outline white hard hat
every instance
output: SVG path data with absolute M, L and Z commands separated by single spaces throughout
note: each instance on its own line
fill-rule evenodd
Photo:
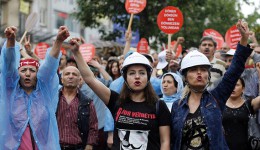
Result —
M 159 61 L 156 67 L 156 69 L 162 69 L 166 67 L 168 63 L 166 60 L 166 50 L 163 51 L 158 54 L 158 59 Z
M 234 56 L 236 50 L 235 49 L 231 49 L 225 53 L 221 54 L 222 57 L 230 56 Z
M 149 70 L 148 74 L 151 74 L 153 69 L 152 70 L 152 65 L 151 67 L 149 60 L 143 55 L 138 53 L 138 52 L 134 52 L 126 58 L 125 59 L 122 66 L 121 72 L 122 76 L 126 70 L 127 67 L 131 65 L 138 64 L 145 65 Z
M 188 68 L 196 66 L 205 65 L 211 67 L 211 65 L 207 57 L 202 53 L 196 50 L 189 52 L 183 59 L 181 63 L 181 67 L 180 71 L 183 76 L 183 70 L 187 69 Z

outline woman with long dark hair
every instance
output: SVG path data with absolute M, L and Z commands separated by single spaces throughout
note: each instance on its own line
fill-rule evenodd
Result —
M 115 122 L 114 135 L 114 142 L 112 148 L 113 150 L 124 149 L 156 150 L 170 150 L 170 113 L 166 105 L 163 101 L 158 101 L 158 98 L 153 89 L 149 81 L 152 72 L 152 68 L 147 58 L 140 54 L 135 52 L 126 58 L 122 66 L 121 73 L 125 81 L 120 95 L 106 87 L 96 79 L 84 61 L 79 51 L 79 40 L 75 38 L 70 41 L 70 43 L 73 47 L 71 50 L 79 67 L 79 69 L 84 80 L 108 107 L 114 117 Z

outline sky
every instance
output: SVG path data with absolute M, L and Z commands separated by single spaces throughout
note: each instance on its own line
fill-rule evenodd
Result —
M 255 6 L 258 7 L 260 7 L 260 0 L 248 0 L 251 4 L 251 2 L 255 4 L 250 6 L 243 2 L 241 1 L 243 0 L 239 0 L 242 2 L 242 6 L 241 10 L 242 8 L 242 13 L 246 16 L 253 13 L 254 11 Z M 258 11 L 260 14 L 260 9 Z

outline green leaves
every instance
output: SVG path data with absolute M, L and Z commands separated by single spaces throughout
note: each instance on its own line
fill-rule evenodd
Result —
M 140 20 L 134 19 L 132 26 L 132 30 L 137 30 L 139 28 L 140 38 L 144 37 L 144 38 L 148 39 L 153 37 L 155 39 L 153 43 L 150 43 L 151 47 L 157 50 L 158 44 L 162 46 L 162 42 L 167 43 L 167 35 L 161 32 L 158 27 L 156 21 L 158 13 L 166 6 L 171 5 L 177 7 L 182 11 L 184 18 L 184 24 L 181 30 L 177 33 L 172 36 L 172 40 L 176 40 L 178 36 L 182 36 L 186 39 L 183 45 L 185 48 L 194 47 L 198 47 L 200 38 L 202 37 L 202 34 L 205 29 L 210 28 L 214 29 L 220 32 L 224 38 L 226 32 L 230 27 L 236 23 L 239 18 L 244 18 L 240 10 L 240 5 L 237 0 L 190 0 L 147 0 L 147 4 L 145 9 L 140 13 L 136 15 L 140 17 Z M 79 10 L 75 15 L 81 22 L 84 26 L 89 27 L 96 28 L 100 26 L 99 19 L 107 17 L 115 23 L 119 23 L 127 28 L 129 20 L 126 15 L 128 15 L 125 9 L 125 0 L 107 0 L 99 1 L 81 0 L 77 0 L 79 5 Z M 260 30 L 259 24 L 256 23 L 256 19 L 260 18 L 258 13 L 256 12 L 252 15 L 248 16 L 248 21 L 250 28 L 252 24 L 252 27 L 255 31 L 255 32 Z M 109 40 L 114 40 L 118 36 L 120 36 L 121 32 L 111 33 L 113 32 L 108 33 L 103 31 L 103 29 L 100 29 L 104 39 Z M 126 16 L 118 18 L 118 16 L 122 16 L 124 15 Z

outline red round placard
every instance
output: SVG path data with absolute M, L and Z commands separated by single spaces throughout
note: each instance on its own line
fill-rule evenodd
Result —
M 173 34 L 179 31 L 181 28 L 183 24 L 183 16 L 181 11 L 177 8 L 173 6 L 168 6 L 161 10 L 158 16 L 157 17 L 157 22 L 159 29 L 163 31 L 164 33 L 169 34 Z
M 89 62 L 95 55 L 95 49 L 94 45 L 90 44 L 83 44 L 81 45 L 80 45 L 79 49 L 82 55 L 84 60 L 87 62 Z
M 142 54 L 148 54 L 149 50 L 148 49 L 148 42 L 145 38 L 141 38 L 141 39 L 138 43 L 137 48 L 137 52 L 138 52 Z
M 146 6 L 146 0 L 126 0 L 125 5 L 126 11 L 130 14 L 136 14 L 141 12 Z
M 47 43 L 43 42 L 41 42 L 37 44 L 34 51 L 35 52 L 35 56 L 36 54 L 40 59 L 44 59 L 48 48 L 50 47 Z
M 241 35 L 239 31 L 236 26 L 237 25 L 234 25 L 228 29 L 225 35 L 225 41 L 229 46 L 231 49 L 236 49 L 237 45 L 241 38 Z

